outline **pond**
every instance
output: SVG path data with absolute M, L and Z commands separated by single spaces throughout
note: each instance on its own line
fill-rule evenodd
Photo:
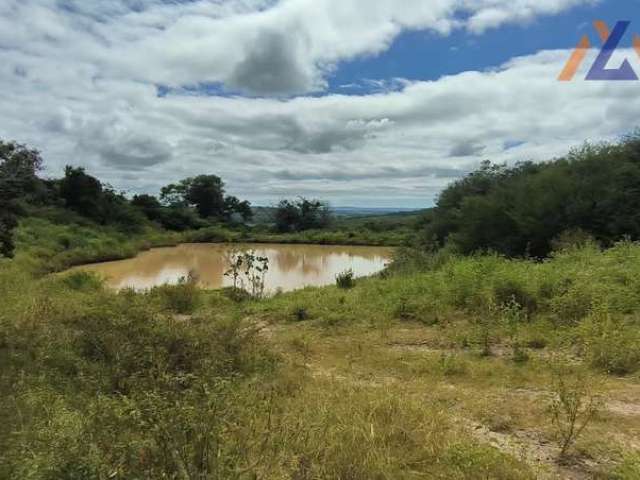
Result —
M 258 256 L 267 257 L 269 261 L 269 270 L 265 278 L 265 290 L 272 293 L 278 290 L 289 291 L 310 286 L 322 286 L 334 284 L 336 274 L 352 269 L 356 277 L 368 276 L 381 271 L 390 260 L 393 249 L 381 247 L 260 244 L 183 244 L 175 247 L 152 249 L 131 259 L 76 267 L 72 270 L 94 272 L 104 278 L 108 286 L 117 290 L 128 288 L 143 290 L 166 284 L 176 284 L 186 277 L 193 277 L 202 288 L 215 289 L 233 285 L 233 280 L 223 274 L 230 268 L 234 253 L 252 251 Z

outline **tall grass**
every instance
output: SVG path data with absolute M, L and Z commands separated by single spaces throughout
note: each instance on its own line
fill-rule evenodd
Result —
M 140 247 L 137 241 L 121 239 L 102 229 L 78 230 L 32 220 L 19 231 L 21 248 L 15 261 L 0 261 L 0 393 L 4 400 L 0 415 L 0 478 L 50 479 L 55 478 L 295 479 L 342 478 L 354 479 L 475 478 L 526 479 L 535 477 L 522 462 L 472 440 L 442 405 L 425 403 L 424 398 L 399 389 L 392 395 L 383 384 L 351 383 L 344 378 L 311 376 L 306 366 L 315 347 L 309 340 L 294 342 L 294 352 L 302 352 L 305 366 L 291 359 L 291 352 L 277 353 L 257 331 L 265 324 L 283 322 L 326 336 L 351 328 L 383 337 L 392 322 L 434 326 L 445 349 L 455 345 L 480 352 L 484 337 L 495 343 L 571 349 L 590 369 L 621 376 L 639 372 L 640 245 L 624 242 L 604 252 L 589 244 L 558 253 L 546 262 L 510 260 L 494 255 L 459 257 L 452 254 L 420 255 L 421 268 L 391 269 L 387 275 L 359 280 L 353 288 L 311 288 L 254 302 L 234 303 L 221 292 L 201 292 L 191 283 L 144 293 L 107 291 L 97 279 L 85 274 L 46 276 L 34 275 L 104 251 Z M 490 369 L 496 383 L 507 367 L 481 363 L 476 356 L 449 353 L 425 356 L 406 354 L 391 367 L 371 352 L 371 359 L 400 377 L 451 383 Z M 631 460 L 618 470 L 625 475 L 636 467 Z M 36 233 L 52 233 L 38 243 Z M 345 357 L 358 346 L 345 345 Z

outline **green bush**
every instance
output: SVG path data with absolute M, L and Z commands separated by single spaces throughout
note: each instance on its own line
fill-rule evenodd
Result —
M 534 313 L 537 308 L 537 302 L 535 297 L 526 291 L 526 289 L 520 284 L 510 279 L 505 279 L 494 286 L 494 298 L 497 305 L 504 306 L 514 302 L 527 312 L 529 314 Z
M 153 289 L 151 294 L 159 295 L 167 309 L 178 314 L 191 314 L 197 309 L 200 304 L 201 298 L 201 293 L 195 282 L 189 281 L 182 281 L 176 285 L 166 285 Z
M 64 278 L 64 283 L 70 288 L 76 290 L 96 290 L 102 287 L 102 279 L 98 276 L 89 272 L 78 271 L 67 275 Z
M 305 321 L 309 319 L 309 315 L 308 311 L 305 307 L 301 306 L 296 306 L 293 310 L 293 316 L 296 321 L 300 322 Z
M 640 326 L 636 322 L 628 323 L 621 319 L 615 318 L 606 310 L 597 309 L 580 327 L 585 353 L 591 365 L 612 375 L 625 375 L 634 373 L 640 370 Z
M 345 271 L 336 275 L 336 283 L 338 288 L 345 289 L 351 289 L 355 287 L 355 275 L 352 269 Z

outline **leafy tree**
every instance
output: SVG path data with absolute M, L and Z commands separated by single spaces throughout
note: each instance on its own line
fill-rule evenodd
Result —
M 243 221 L 247 222 L 253 218 L 253 213 L 250 202 L 246 201 L 240 201 L 237 197 L 233 196 L 226 196 L 224 202 L 224 215 L 226 220 L 231 220 L 234 214 L 240 215 Z
M 296 232 L 313 229 L 319 229 L 328 226 L 331 220 L 330 211 L 328 205 L 318 200 L 310 200 L 302 197 L 295 201 L 287 200 L 283 200 L 278 204 L 275 214 L 276 231 L 283 233 L 288 232 Z
M 281 233 L 285 233 L 295 231 L 300 223 L 300 212 L 295 203 L 289 200 L 282 200 L 278 205 L 275 212 L 275 218 L 276 230 Z
M 170 184 L 161 188 L 160 200 L 164 206 L 171 207 L 187 207 L 188 203 L 186 200 L 186 192 L 188 187 L 187 183 L 190 179 L 187 179 L 177 184 Z
M 35 191 L 41 182 L 36 175 L 42 167 L 42 159 L 38 151 L 29 149 L 22 145 L 14 143 L 7 143 L 0 141 L 0 256 L 13 257 L 14 246 L 12 234 L 18 223 L 17 217 L 19 209 L 16 201 Z
M 86 173 L 84 168 L 68 166 L 65 169 L 65 177 L 61 179 L 59 188 L 61 197 L 64 199 L 66 207 L 103 225 L 116 225 L 122 230 L 129 232 L 139 231 L 145 220 L 143 215 L 127 201 L 123 194 L 117 192 L 108 185 L 104 185 L 96 178 Z
M 565 231 L 578 229 L 607 245 L 625 236 L 640 240 L 640 134 L 634 134 L 618 144 L 587 145 L 573 151 L 565 157 L 541 164 L 521 163 L 512 168 L 484 163 L 480 169 L 448 187 L 439 197 L 436 207 L 428 215 L 425 228 L 425 240 L 435 239 L 439 245 L 449 242 L 463 253 L 491 250 L 510 256 L 524 256 L 545 257 L 551 252 L 553 241 Z
M 153 221 L 157 221 L 161 219 L 162 215 L 162 206 L 159 200 L 155 196 L 146 194 L 142 194 L 140 195 L 135 195 L 131 201 L 131 205 L 132 205 L 142 211 L 147 218 Z
M 100 206 L 100 202 L 103 192 L 103 187 L 100 181 L 96 178 L 86 174 L 85 169 L 81 167 L 66 166 L 65 171 L 65 175 L 60 182 L 60 195 L 64 200 L 67 208 L 69 208 L 84 216 L 97 220 L 99 218 Z
M 224 197 L 224 184 L 220 177 L 213 175 L 201 175 L 188 180 L 187 188 L 185 198 L 189 204 L 194 205 L 199 214 L 202 218 L 217 217 L 223 217 L 225 204 Z
M 160 199 L 165 206 L 176 208 L 194 207 L 201 218 L 212 218 L 222 220 L 230 220 L 235 213 L 242 216 L 243 220 L 248 221 L 253 215 L 250 203 L 246 201 L 242 201 L 232 196 L 225 196 L 224 182 L 217 175 L 201 175 L 185 179 L 176 184 L 171 184 L 162 188 Z
M 117 225 L 120 230 L 131 233 L 139 232 L 146 221 L 145 216 L 126 199 L 123 194 L 115 192 L 112 188 L 105 188 L 100 198 L 99 204 L 98 221 L 104 225 Z

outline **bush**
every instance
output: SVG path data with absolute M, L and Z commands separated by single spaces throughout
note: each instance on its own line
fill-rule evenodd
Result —
M 583 345 L 588 360 L 592 366 L 613 375 L 625 375 L 634 373 L 640 370 L 640 327 L 635 324 L 627 324 L 623 321 L 615 318 L 606 310 L 597 309 L 583 324 L 580 328 Z
M 468 362 L 456 355 L 452 355 L 443 353 L 440 357 L 438 363 L 438 368 L 441 373 L 446 377 L 457 376 L 461 376 L 465 375 L 468 371 Z
M 301 306 L 298 306 L 293 308 L 293 316 L 296 321 L 300 322 L 305 321 L 309 318 L 309 314 L 306 308 Z
M 152 292 L 160 295 L 166 308 L 171 311 L 178 314 L 192 314 L 199 306 L 201 298 L 201 293 L 194 281 L 183 280 L 177 285 L 165 285 L 160 287 L 156 287 Z
M 64 283 L 70 288 L 74 290 L 96 290 L 102 287 L 102 279 L 93 273 L 78 271 L 65 276 L 64 279 Z
M 514 301 L 521 308 L 525 310 L 529 315 L 535 312 L 537 308 L 537 302 L 534 296 L 530 294 L 518 283 L 512 280 L 507 280 L 499 283 L 494 288 L 494 298 L 497 305 L 502 306 L 511 305 Z
M 553 394 L 550 405 L 551 421 L 556 433 L 561 450 L 560 459 L 564 458 L 583 432 L 595 418 L 600 407 L 600 401 L 594 379 L 582 370 L 571 367 L 566 364 L 560 363 L 552 366 L 552 373 L 551 390 Z
M 355 287 L 355 276 L 354 271 L 350 269 L 336 275 L 336 283 L 338 288 L 345 289 L 351 289 Z

